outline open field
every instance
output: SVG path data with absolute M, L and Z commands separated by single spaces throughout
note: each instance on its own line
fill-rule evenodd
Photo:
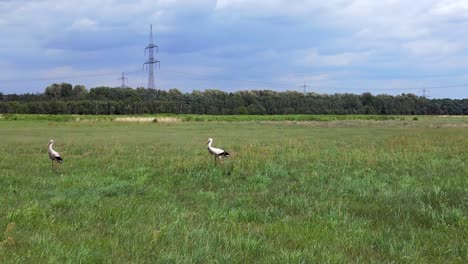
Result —
M 214 120 L 184 119 L 180 122 L 120 122 L 102 117 L 76 120 L 65 116 L 35 116 L 7 115 L 0 118 L 0 263 L 325 263 L 363 262 L 430 263 L 468 263 L 468 117 L 396 117 L 390 120 L 355 118 L 323 122 L 300 120 Z M 214 137 L 214 146 L 224 147 L 232 156 L 216 168 L 204 145 L 208 137 Z M 47 141 L 52 138 L 56 141 L 54 148 L 62 154 L 65 162 L 54 172 L 47 156 Z

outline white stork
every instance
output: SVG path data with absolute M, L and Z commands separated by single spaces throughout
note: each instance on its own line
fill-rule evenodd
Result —
M 50 160 L 51 158 L 52 164 L 52 168 L 54 168 L 54 161 L 61 163 L 62 161 L 62 159 L 59 153 L 52 149 L 52 146 L 54 142 L 53 140 L 50 140 L 48 144 L 48 153 Z
M 213 139 L 211 138 L 209 138 L 207 144 L 208 145 L 208 149 L 209 153 L 213 155 L 214 156 L 215 166 L 217 163 L 217 158 L 219 158 L 222 162 L 222 158 L 225 157 L 229 157 L 230 155 L 229 153 L 222 149 L 213 147 L 212 146 Z

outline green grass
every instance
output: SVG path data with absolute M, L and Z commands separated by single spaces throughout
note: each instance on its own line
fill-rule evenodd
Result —
M 15 121 L 2 119 L 0 125 L 0 263 L 345 263 L 467 263 L 468 256 L 468 131 L 466 118 L 451 119 L 420 117 L 416 121 L 411 117 L 385 121 L 337 121 L 327 126 L 314 122 L 206 122 L 156 123 L 125 123 L 105 121 L 87 122 L 62 122 L 33 120 L 23 117 Z M 232 156 L 216 168 L 204 145 L 208 137 L 214 137 L 214 146 L 224 147 Z M 52 138 L 56 141 L 55 148 L 64 157 L 64 162 L 54 173 L 47 155 L 47 141 Z

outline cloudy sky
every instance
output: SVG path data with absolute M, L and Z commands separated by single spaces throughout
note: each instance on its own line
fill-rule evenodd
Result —
M 468 98 L 468 0 L 428 0 L 422 1 L 376 0 L 333 0 L 323 1 L 303 0 L 138 0 L 132 1 L 98 0 L 0 0 L 0 93 L 42 92 L 47 85 L 56 82 L 83 84 L 90 88 L 98 86 L 118 86 L 121 72 L 126 72 L 130 87 L 147 86 L 147 74 L 141 66 L 145 60 L 144 47 L 149 43 L 149 24 L 153 25 L 154 39 L 159 48 L 157 59 L 161 61 L 161 68 L 156 70 L 156 86 L 160 89 L 178 88 L 186 93 L 193 90 L 216 89 L 231 91 L 252 89 L 293 90 L 303 91 L 299 86 L 306 82 L 308 91 L 323 93 L 366 92 L 391 94 L 412 93 L 422 95 L 422 88 L 432 98 Z

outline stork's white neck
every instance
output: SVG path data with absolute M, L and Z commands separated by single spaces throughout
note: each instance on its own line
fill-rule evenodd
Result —
M 53 143 L 52 141 L 49 145 L 49 150 L 53 151 L 52 147 Z

